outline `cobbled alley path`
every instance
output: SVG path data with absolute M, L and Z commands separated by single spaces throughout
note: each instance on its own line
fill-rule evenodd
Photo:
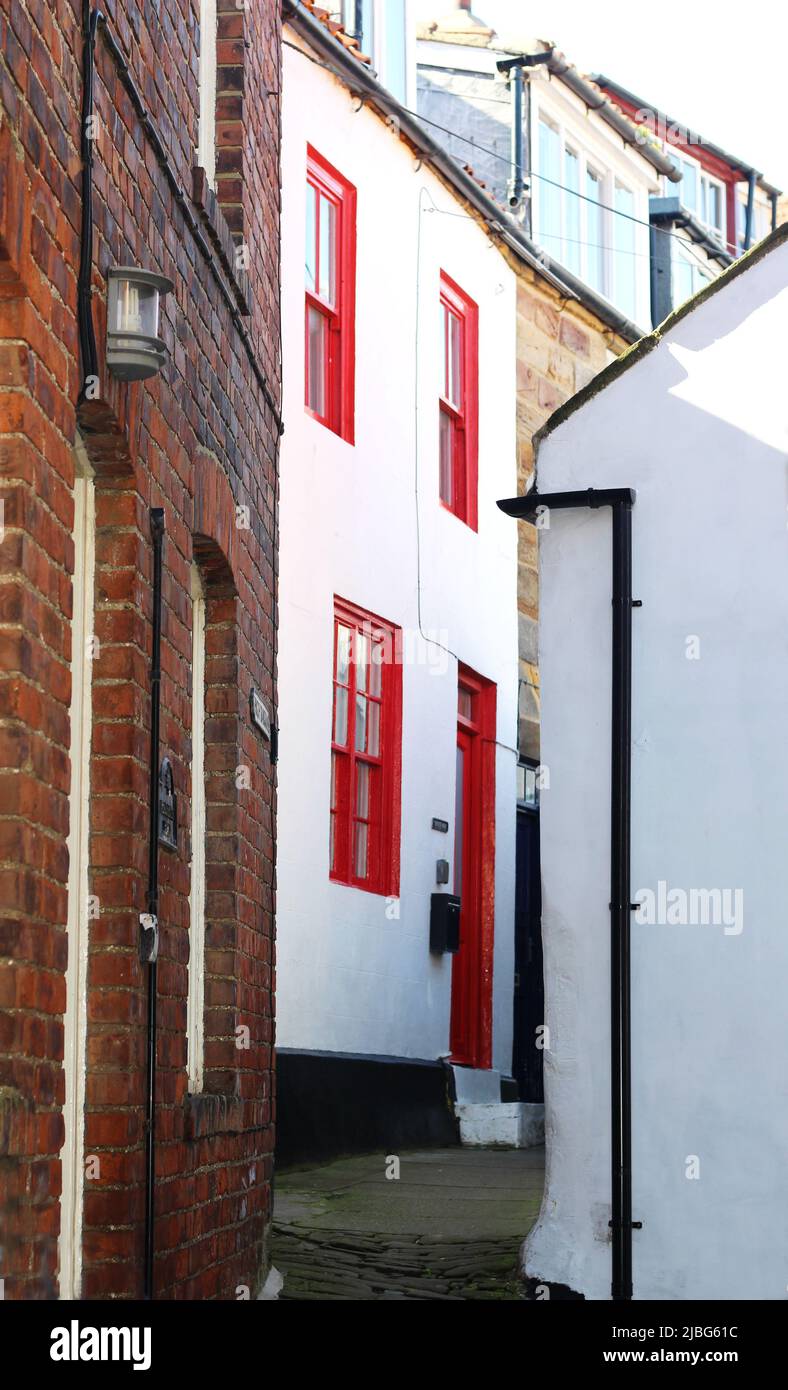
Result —
M 389 1155 L 378 1154 L 343 1159 L 315 1167 L 278 1171 L 276 1180 L 272 1261 L 284 1279 L 280 1300 L 518 1300 L 525 1296 L 517 1273 L 521 1243 L 537 1217 L 542 1197 L 544 1150 L 465 1149 L 460 1147 Z M 392 1159 L 399 1160 L 399 1177 L 386 1177 L 396 1169 Z

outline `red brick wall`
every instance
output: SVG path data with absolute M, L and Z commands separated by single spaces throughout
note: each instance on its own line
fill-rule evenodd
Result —
M 264 1264 L 273 1147 L 272 1032 L 275 781 L 268 745 L 249 724 L 249 692 L 253 684 L 275 708 L 275 592 L 279 369 L 279 136 L 280 20 L 276 0 L 243 7 L 221 0 L 217 97 L 218 202 L 192 167 L 197 143 L 198 0 L 105 0 L 101 7 L 170 168 L 165 170 L 101 28 L 96 42 L 93 303 L 99 361 L 99 388 L 81 406 L 76 287 L 79 258 L 82 7 L 77 0 L 5 0 L 0 21 L 0 490 L 6 530 L 0 553 L 0 1260 L 6 1298 L 54 1297 L 58 1291 L 68 859 L 74 448 L 79 430 L 96 477 L 95 635 L 101 643 L 93 663 L 89 886 L 101 909 L 89 926 L 86 1154 L 98 1156 L 100 1177 L 84 1181 L 83 1297 L 139 1297 L 142 1284 L 146 977 L 137 955 L 138 914 L 146 908 L 152 575 L 149 508 L 165 508 L 160 752 L 173 764 L 179 811 L 178 853 L 161 852 L 155 1296 L 236 1298 L 239 1284 L 255 1293 Z M 200 1097 L 187 1096 L 185 1021 L 188 965 L 191 763 L 191 559 L 202 564 L 208 596 L 206 761 L 208 810 L 206 1084 Z M 159 377 L 129 387 L 110 378 L 103 363 L 107 268 L 124 262 L 159 270 L 176 282 L 161 315 L 169 360 Z M 234 1046 L 238 1025 L 251 1029 L 250 1049 Z M 237 767 L 248 766 L 250 786 L 237 785 Z

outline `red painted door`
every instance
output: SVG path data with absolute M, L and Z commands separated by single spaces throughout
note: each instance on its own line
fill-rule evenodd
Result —
M 477 1068 L 491 1066 L 492 959 L 494 910 L 494 765 L 495 688 L 462 669 L 460 678 L 457 743 L 454 865 L 454 891 L 460 898 L 460 948 L 453 958 L 450 1039 L 452 1061 Z

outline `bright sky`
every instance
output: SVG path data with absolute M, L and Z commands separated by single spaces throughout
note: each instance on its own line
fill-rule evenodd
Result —
M 633 0 L 474 0 L 473 13 L 499 32 L 551 40 L 584 73 L 601 72 L 733 154 L 758 168 L 769 181 L 788 192 L 788 117 L 785 106 L 788 89 L 788 9 L 783 0 L 715 0 L 714 4 L 685 0 L 683 4 L 646 5 Z M 417 0 L 417 13 L 435 18 L 453 8 L 439 0 Z

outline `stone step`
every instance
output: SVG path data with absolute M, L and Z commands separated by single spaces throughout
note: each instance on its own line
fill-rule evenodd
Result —
M 460 1124 L 461 1144 L 471 1147 L 486 1147 L 528 1148 L 544 1144 L 544 1105 L 521 1102 L 456 1103 L 455 1112 Z

